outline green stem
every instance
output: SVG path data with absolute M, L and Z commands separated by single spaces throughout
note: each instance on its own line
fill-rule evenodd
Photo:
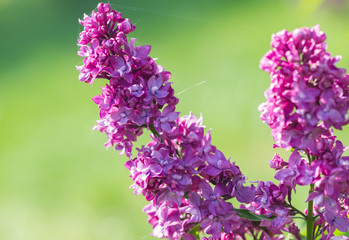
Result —
M 308 208 L 307 225 L 307 240 L 313 240 L 314 233 L 313 232 L 314 226 L 313 209 L 313 200 L 312 200 L 308 202 Z M 310 187 L 309 194 L 313 191 L 314 185 L 315 184 L 310 184 Z
M 285 207 L 289 207 L 290 208 L 298 214 L 299 214 L 304 218 L 301 218 L 305 220 L 305 221 L 307 220 L 307 216 L 301 211 L 299 210 L 291 204 L 284 204 Z
M 307 224 L 307 240 L 313 240 L 314 238 L 314 225 L 313 208 L 313 200 L 312 200 L 308 202 L 308 207 Z M 316 157 L 311 155 L 307 152 L 308 159 L 309 163 L 309 167 L 310 166 L 312 162 L 316 160 Z M 314 184 L 310 184 L 309 194 L 311 194 L 312 193 L 314 188 Z
M 164 142 L 164 140 L 160 134 L 160 133 L 157 132 L 155 128 L 153 123 L 152 122 L 149 126 L 149 129 L 154 135 L 155 136 L 161 139 L 161 142 Z
M 257 240 L 257 237 L 254 232 L 253 229 L 249 228 L 248 228 L 251 233 L 253 237 L 253 240 Z

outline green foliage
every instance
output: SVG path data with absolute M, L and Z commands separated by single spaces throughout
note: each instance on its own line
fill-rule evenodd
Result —
M 234 209 L 238 214 L 239 217 L 255 222 L 259 222 L 263 220 L 272 220 L 276 217 L 269 217 L 269 218 L 264 215 L 258 215 L 254 213 L 247 209 Z

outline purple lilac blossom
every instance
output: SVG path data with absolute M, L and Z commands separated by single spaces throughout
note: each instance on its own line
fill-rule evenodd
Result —
M 232 230 L 232 226 L 240 220 L 231 203 L 225 200 L 235 197 L 242 202 L 251 202 L 254 198 L 254 187 L 244 186 L 246 179 L 235 164 L 230 162 L 220 151 L 210 144 L 211 137 L 204 133 L 204 126 L 202 126 L 202 119 L 191 114 L 176 119 L 177 128 L 173 128 L 168 133 L 164 130 L 162 137 L 164 141 L 162 142 L 155 138 L 152 142 L 140 149 L 137 157 L 128 161 L 125 165 L 130 171 L 134 183 L 131 187 L 137 195 L 142 193 L 155 209 L 165 208 L 177 210 L 182 220 L 176 223 L 161 220 L 160 212 L 154 210 L 145 209 L 154 228 L 152 235 L 160 238 L 165 237 L 169 239 L 179 239 L 184 235 L 190 239 L 190 235 L 185 235 L 192 227 L 199 224 L 201 230 L 217 239 L 221 236 L 222 232 L 229 234 Z M 172 233 L 166 227 L 175 225 L 179 235 Z
M 127 35 L 135 30 L 135 26 L 128 19 L 122 18 L 121 13 L 111 9 L 108 3 L 100 3 L 95 11 L 89 16 L 85 15 L 83 20 L 79 22 L 84 28 L 78 41 L 79 50 L 78 55 L 85 58 L 84 64 L 76 68 L 81 72 L 79 80 L 91 84 L 98 78 L 103 78 L 108 80 L 107 86 L 102 88 L 102 94 L 94 97 L 93 101 L 100 107 L 100 119 L 94 129 L 106 133 L 108 139 L 106 146 L 113 146 L 130 157 L 133 143 L 142 132 L 142 128 L 148 128 L 155 123 L 158 129 L 170 131 L 179 112 L 175 112 L 175 106 L 178 102 L 169 80 L 171 74 L 155 63 L 154 59 L 148 56 L 151 49 L 150 45 L 135 46 L 136 39 L 128 40 Z
M 270 126 L 272 130 L 272 135 L 276 143 L 276 146 L 288 149 L 294 148 L 311 151 L 315 150 L 310 145 L 323 135 L 332 126 L 340 130 L 343 125 L 348 124 L 349 92 L 349 75 L 346 74 L 346 70 L 335 66 L 341 57 L 333 57 L 327 51 L 326 36 L 317 25 L 311 28 L 306 28 L 296 29 L 291 32 L 284 30 L 272 36 L 271 46 L 274 48 L 266 54 L 262 59 L 260 63 L 261 69 L 269 73 L 271 77 L 271 87 L 264 93 L 268 101 L 260 105 L 261 116 L 262 120 Z M 321 134 L 311 134 L 315 131 L 319 132 L 320 129 Z M 324 124 L 319 126 L 320 121 Z
M 334 65 L 340 60 L 339 56 L 333 57 L 327 51 L 326 36 L 317 25 L 312 28 L 306 28 L 296 29 L 291 32 L 284 30 L 272 36 L 271 44 L 273 49 L 264 56 L 260 63 L 261 69 L 269 73 L 271 78 L 270 88 L 265 92 L 266 102 L 260 105 L 261 119 L 272 128 L 272 135 L 276 143 L 275 147 L 281 147 L 287 149 L 295 149 L 286 163 L 277 154 L 270 162 L 270 166 L 276 170 L 275 178 L 288 188 L 295 190 L 297 185 L 313 185 L 307 201 L 314 200 L 314 211 L 319 218 L 315 225 L 319 230 L 322 239 L 335 239 L 333 234 L 336 229 L 344 232 L 349 230 L 348 209 L 349 180 L 348 157 L 342 155 L 346 149 L 340 141 L 336 140 L 331 127 L 339 129 L 348 123 L 349 93 L 349 76 L 344 69 L 338 68 Z M 264 194 L 256 198 L 261 206 L 268 206 L 268 198 L 262 196 L 267 195 L 264 190 Z M 281 216 L 279 214 L 273 221 Z

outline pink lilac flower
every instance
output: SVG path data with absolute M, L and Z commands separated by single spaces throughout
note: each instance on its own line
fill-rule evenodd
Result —
M 297 29 L 291 32 L 284 30 L 272 36 L 271 46 L 274 48 L 261 59 L 260 68 L 269 73 L 271 77 L 271 85 L 265 94 L 267 102 L 259 106 L 262 120 L 271 127 L 273 136 L 277 146 L 285 148 L 296 148 L 306 150 L 320 135 L 314 135 L 314 138 L 308 139 L 308 144 L 302 144 L 305 137 L 318 129 L 318 123 L 324 123 L 321 127 L 324 132 L 332 126 L 339 129 L 344 125 L 348 123 L 349 91 L 348 85 L 349 81 L 349 75 L 347 75 L 345 69 L 338 68 L 334 65 L 339 61 L 340 57 L 333 57 L 327 52 L 326 37 L 318 25 L 312 28 L 305 28 Z
M 164 129 L 162 134 L 163 142 L 156 138 L 146 146 L 139 150 L 137 157 L 128 161 L 125 165 L 130 171 L 134 183 L 131 187 L 135 190 L 135 194 L 143 194 L 155 209 L 167 207 L 176 210 L 182 219 L 178 224 L 177 220 L 172 223 L 172 218 L 163 219 L 159 211 L 147 210 L 149 217 L 154 229 L 153 236 L 164 237 L 171 239 L 179 239 L 184 236 L 190 239 L 190 235 L 184 235 L 193 227 L 199 223 L 201 230 L 211 235 L 216 239 L 222 232 L 219 228 L 223 228 L 225 233 L 230 233 L 233 224 L 240 222 L 231 203 L 225 200 L 235 198 L 241 202 L 251 202 L 254 198 L 254 187 L 245 185 L 245 178 L 235 164 L 230 162 L 223 154 L 213 146 L 208 146 L 210 137 L 203 133 L 204 128 L 201 124 L 201 119 L 191 115 L 176 119 L 176 123 L 179 128 L 172 128 L 168 134 Z M 173 226 L 179 231 L 178 236 L 172 232 Z M 204 147 L 208 151 L 201 151 Z
M 331 127 L 339 129 L 348 123 L 349 93 L 348 83 L 349 79 L 345 69 L 337 68 L 336 64 L 341 57 L 333 57 L 327 52 L 326 37 L 320 30 L 319 26 L 297 29 L 291 32 L 284 30 L 272 36 L 272 49 L 261 60 L 260 67 L 271 75 L 271 87 L 264 93 L 268 101 L 260 105 L 261 119 L 272 128 L 272 135 L 276 143 L 275 147 L 281 147 L 287 149 L 294 148 L 289 160 L 285 163 L 277 154 L 270 162 L 270 166 L 278 171 L 275 175 L 276 179 L 289 188 L 295 189 L 296 185 L 312 185 L 310 194 L 307 201 L 314 201 L 314 210 L 320 218 L 317 227 L 323 229 L 321 239 L 330 239 L 335 229 L 348 231 L 348 223 L 347 210 L 343 212 L 347 205 L 349 176 L 347 167 L 348 157 L 343 156 L 345 149 L 341 142 L 336 140 Z M 304 154 L 307 159 L 303 158 L 300 153 Z
M 276 152 L 272 160 L 269 160 L 269 163 L 270 167 L 276 170 L 279 170 L 288 165 L 288 163 L 283 160 Z
M 126 154 L 128 158 L 132 156 L 132 144 L 142 132 L 142 128 L 150 128 L 154 123 L 159 128 L 164 128 L 167 132 L 171 130 L 179 113 L 175 111 L 175 106 L 178 102 L 173 90 L 169 81 L 170 73 L 166 71 L 149 56 L 151 48 L 149 45 L 135 46 L 136 39 L 128 40 L 127 35 L 135 30 L 135 26 L 128 19 L 122 18 L 121 13 L 111 9 L 108 3 L 100 3 L 97 8 L 97 12 L 93 11 L 90 17 L 86 15 L 80 22 L 84 29 L 78 41 L 79 50 L 78 54 L 85 58 L 82 66 L 76 68 L 81 72 L 79 80 L 91 84 L 98 78 L 103 78 L 109 80 L 101 95 L 96 96 L 92 99 L 99 106 L 101 120 L 97 121 L 96 129 L 106 133 L 108 138 L 107 147 L 112 146 Z

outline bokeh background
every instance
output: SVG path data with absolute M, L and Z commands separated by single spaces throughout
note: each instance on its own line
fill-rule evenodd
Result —
M 155 239 L 149 236 L 151 228 L 141 210 L 146 203 L 142 196 L 135 196 L 130 188 L 131 180 L 123 165 L 126 159 L 111 149 L 105 150 L 104 143 L 106 139 L 103 134 L 91 130 L 98 116 L 98 108 L 90 99 L 99 93 L 105 82 L 101 79 L 92 86 L 79 82 L 75 65 L 82 65 L 82 60 L 77 55 L 76 41 L 82 28 L 78 23 L 78 18 L 82 18 L 84 13 L 89 13 L 97 6 L 98 0 L 0 0 L 0 219 L 0 240 L 84 240 Z M 289 154 L 281 150 L 274 150 L 269 128 L 260 121 L 257 107 L 264 99 L 263 93 L 269 84 L 269 76 L 259 69 L 259 60 L 269 48 L 271 34 L 283 29 L 291 29 L 320 24 L 323 31 L 327 33 L 329 49 L 334 55 L 343 55 L 340 67 L 349 67 L 349 3 L 345 0 L 309 0 L 305 1 L 285 0 L 212 1 L 208 0 L 175 1 L 165 0 L 113 0 L 109 3 L 138 27 L 131 36 L 139 39 L 138 44 L 152 44 L 151 56 L 159 58 L 158 62 L 171 72 L 173 85 L 180 99 L 178 110 L 187 115 L 190 111 L 199 116 L 201 112 L 207 129 L 212 128 L 213 144 L 239 165 L 249 180 L 273 180 L 273 172 L 269 168 L 268 162 L 276 151 L 285 156 Z M 338 133 L 345 145 L 349 145 L 349 127 Z M 297 204 L 302 208 L 306 190 L 298 188 Z

